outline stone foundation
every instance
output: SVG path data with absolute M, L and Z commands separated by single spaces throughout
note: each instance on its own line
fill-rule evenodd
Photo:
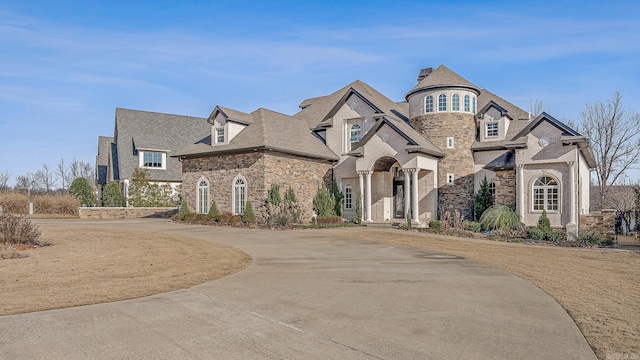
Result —
M 580 227 L 579 232 L 585 232 L 594 231 L 601 234 L 615 236 L 615 210 L 610 209 L 606 209 L 599 212 L 594 212 L 587 215 L 584 214 L 580 215 Z
M 81 207 L 78 212 L 81 219 L 124 219 L 147 218 L 169 218 L 178 212 L 178 208 L 166 207 L 149 208 L 127 207 Z

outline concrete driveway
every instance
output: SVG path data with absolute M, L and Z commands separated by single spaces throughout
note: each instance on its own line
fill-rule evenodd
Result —
M 232 245 L 252 255 L 255 262 L 244 271 L 222 279 L 184 290 L 120 302 L 0 317 L 0 359 L 546 359 L 596 359 L 582 335 L 566 312 L 551 298 L 536 287 L 508 273 L 459 257 L 416 249 L 337 238 L 334 230 L 268 231 L 179 225 L 160 220 L 82 221 L 50 221 L 46 223 L 149 231 L 178 234 Z

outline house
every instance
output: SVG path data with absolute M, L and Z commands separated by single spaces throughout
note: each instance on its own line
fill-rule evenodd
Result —
M 271 184 L 280 184 L 282 191 L 291 185 L 301 202 L 306 219 L 310 219 L 313 198 L 319 186 L 334 178 L 344 195 L 344 217 L 356 217 L 356 199 L 360 198 L 364 221 L 383 221 L 410 217 L 415 224 L 423 224 L 444 214 L 458 211 L 467 219 L 473 218 L 473 195 L 486 175 L 496 202 L 515 208 L 526 225 L 535 225 L 543 210 L 547 210 L 552 226 L 576 232 L 582 214 L 589 214 L 589 175 L 595 160 L 587 138 L 546 113 L 533 118 L 530 114 L 489 91 L 478 87 L 441 64 L 438 68 L 421 69 L 415 85 L 406 93 L 404 101 L 393 101 L 367 84 L 358 80 L 328 95 L 302 100 L 299 112 L 290 116 L 261 108 L 249 113 L 217 106 L 204 122 L 208 127 L 209 136 L 169 155 L 182 161 L 182 195 L 192 210 L 202 213 L 207 212 L 213 200 L 221 210 L 242 214 L 248 200 L 259 207 L 263 203 Z M 163 148 L 146 141 L 140 150 Z
M 175 189 L 182 183 L 182 165 L 179 159 L 169 156 L 178 150 L 205 138 L 210 134 L 210 128 L 204 118 L 186 116 L 117 108 L 115 112 L 115 124 L 113 137 L 99 136 L 98 141 L 98 153 L 96 157 L 96 185 L 98 189 L 98 202 L 101 203 L 103 186 L 111 181 L 122 182 L 125 194 L 127 193 L 128 185 L 136 168 L 148 169 L 151 182 L 162 184 L 168 184 Z

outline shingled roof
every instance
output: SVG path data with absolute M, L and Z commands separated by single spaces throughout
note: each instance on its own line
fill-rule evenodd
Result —
M 108 181 L 107 177 L 110 147 L 113 142 L 113 137 L 99 136 L 98 139 L 98 152 L 96 156 L 96 171 L 97 179 L 96 177 L 97 184 L 106 184 Z
M 250 114 L 253 122 L 243 130 L 227 144 L 213 146 L 209 143 L 200 143 L 184 148 L 171 156 L 178 157 L 196 157 L 206 155 L 211 155 L 252 151 L 260 149 L 276 151 L 303 156 L 331 160 L 339 160 L 338 156 L 323 144 L 321 140 L 314 136 L 305 121 L 267 109 L 259 108 Z
M 404 97 L 408 99 L 409 96 L 420 91 L 432 89 L 436 89 L 442 87 L 456 87 L 467 88 L 473 90 L 478 94 L 481 90 L 475 85 L 451 70 L 444 65 L 441 65 L 419 81 Z
M 117 171 L 114 175 L 115 179 L 131 178 L 134 171 L 139 165 L 138 150 L 156 150 L 168 152 L 166 170 L 153 169 L 149 170 L 151 180 L 162 181 L 181 181 L 182 175 L 182 167 L 178 159 L 168 157 L 173 153 L 186 146 L 197 142 L 210 135 L 211 129 L 205 118 L 194 117 L 118 108 L 115 115 L 115 128 L 114 141 L 117 146 L 114 162 L 118 163 Z

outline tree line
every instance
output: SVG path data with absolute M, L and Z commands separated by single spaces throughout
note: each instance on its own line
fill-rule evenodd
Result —
M 61 158 L 54 169 L 47 164 L 43 164 L 41 169 L 23 174 L 15 174 L 10 170 L 7 169 L 0 171 L 0 191 L 4 191 L 12 189 L 26 191 L 30 194 L 33 193 L 50 193 L 56 191 L 66 193 L 74 180 L 80 178 L 84 178 L 92 185 L 94 177 L 94 168 L 90 163 L 74 159 L 70 164 L 65 163 L 65 159 Z M 10 186 L 11 180 L 14 180 L 14 185 Z

